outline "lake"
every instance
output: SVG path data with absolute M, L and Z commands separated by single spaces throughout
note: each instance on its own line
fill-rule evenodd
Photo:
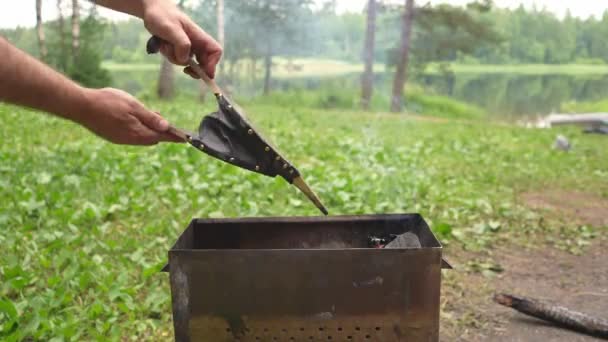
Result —
M 487 110 L 491 114 L 505 116 L 523 117 L 528 116 L 544 115 L 559 111 L 563 103 L 574 101 L 597 101 L 608 98 L 608 75 L 604 74 L 596 75 L 587 74 L 581 75 L 534 75 L 487 73 L 479 74 L 456 74 L 452 77 L 436 75 L 426 75 L 418 77 L 417 82 L 434 89 L 439 93 L 467 102 L 472 103 Z
M 559 112 L 562 104 L 573 101 L 596 101 L 608 98 L 608 74 L 545 74 L 547 75 L 508 73 L 456 73 L 452 75 L 428 74 L 415 76 L 412 81 L 434 92 L 476 105 L 484 109 L 492 116 L 515 119 Z M 273 90 L 287 90 L 295 88 L 315 89 L 331 82 L 333 88 L 358 89 L 352 95 L 358 97 L 359 73 L 340 76 L 308 78 L 283 78 L 273 80 Z M 150 95 L 154 94 L 158 73 L 157 68 L 148 70 L 112 70 L 114 86 L 140 96 Z M 254 82 L 250 80 L 234 83 L 231 88 L 241 99 L 261 94 L 261 78 Z M 195 96 L 198 91 L 198 84 L 184 76 L 176 68 L 176 89 L 181 94 Z M 389 97 L 392 74 L 378 73 L 375 80 L 381 88 L 375 92 L 376 96 Z

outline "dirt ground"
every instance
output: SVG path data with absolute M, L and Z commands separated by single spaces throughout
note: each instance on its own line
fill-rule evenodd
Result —
M 559 328 L 540 320 L 526 316 L 511 309 L 500 306 L 492 301 L 492 295 L 501 292 L 544 300 L 601 318 L 608 319 L 608 237 L 601 233 L 581 255 L 574 255 L 546 245 L 533 249 L 525 249 L 519 246 L 503 246 L 485 254 L 482 258 L 494 260 L 501 265 L 502 271 L 491 278 L 478 273 L 467 271 L 466 267 L 444 272 L 444 283 L 442 296 L 443 312 L 441 319 L 441 341 L 503 341 L 584 342 L 601 340 L 589 336 Z M 575 217 L 579 223 L 601 228 L 608 227 L 608 200 L 580 193 L 567 193 L 562 190 L 542 193 L 523 194 L 520 199 L 528 206 L 551 215 L 565 215 L 570 218 Z M 466 265 L 472 260 L 479 260 L 480 255 L 468 252 L 448 250 L 448 260 L 456 265 Z

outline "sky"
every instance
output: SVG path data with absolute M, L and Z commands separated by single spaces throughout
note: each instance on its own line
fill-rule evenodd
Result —
M 557 0 L 493 0 L 498 7 L 516 8 L 521 4 L 530 8 L 535 5 L 539 8 L 545 7 L 549 11 L 553 12 L 560 17 L 564 15 L 567 9 L 575 16 L 585 18 L 594 15 L 599 18 L 608 7 L 608 1 L 604 0 L 579 0 L 575 1 Z M 17 26 L 23 26 L 30 27 L 35 25 L 35 0 L 20 0 L 16 1 L 4 0 L 0 0 L 0 28 L 13 28 Z M 361 11 L 368 0 L 337 0 L 338 11 Z M 57 17 L 56 0 L 42 0 L 43 6 L 42 10 L 43 16 L 43 20 L 51 20 Z M 128 18 L 128 16 L 120 13 L 113 12 L 100 7 L 99 14 L 112 20 L 122 20 Z M 448 3 L 456 5 L 462 5 L 471 1 L 469 0 L 419 0 L 419 3 Z M 404 2 L 397 0 L 391 0 L 398 2 Z M 237 0 L 226 0 L 229 1 L 239 1 Z M 68 5 L 68 1 L 63 1 Z M 65 13 L 70 12 L 66 10 Z

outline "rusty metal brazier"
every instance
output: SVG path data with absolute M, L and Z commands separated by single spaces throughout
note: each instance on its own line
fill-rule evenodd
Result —
M 214 219 L 194 219 L 169 252 L 169 264 L 163 269 L 170 274 L 175 339 L 179 342 L 195 341 L 438 341 L 441 270 L 450 266 L 442 260 L 442 247 L 420 214 L 392 214 L 388 215 Z M 420 248 L 368 248 L 369 236 L 384 236 L 413 232 L 420 240 Z

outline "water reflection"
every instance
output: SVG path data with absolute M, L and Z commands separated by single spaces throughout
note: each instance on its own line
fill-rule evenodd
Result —
M 453 76 L 427 75 L 418 77 L 417 82 L 434 89 L 441 94 L 447 95 L 463 101 L 473 103 L 485 109 L 491 114 L 505 116 L 519 116 L 542 115 L 560 111 L 561 104 L 572 101 L 597 101 L 608 97 L 608 75 L 584 75 L 580 76 L 566 75 L 520 75 L 498 74 L 458 74 Z

